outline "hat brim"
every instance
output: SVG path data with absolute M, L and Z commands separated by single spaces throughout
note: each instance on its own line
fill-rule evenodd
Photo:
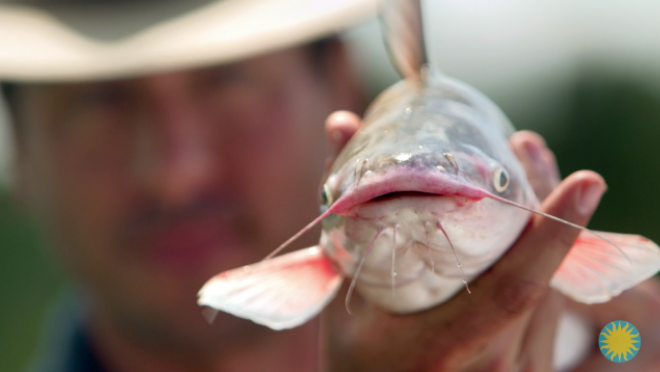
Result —
M 227 0 L 213 1 L 181 14 L 151 23 L 132 34 L 112 41 L 96 39 L 67 23 L 67 18 L 44 6 L 0 5 L 0 80 L 22 82 L 43 82 L 115 79 L 230 62 L 267 52 L 297 45 L 341 31 L 374 14 L 376 10 L 376 0 Z M 106 22 L 98 27 L 108 26 L 108 20 L 117 23 L 112 27 L 122 27 L 123 19 L 137 19 L 133 8 L 122 7 L 119 14 L 87 13 L 78 10 L 77 17 L 87 17 L 87 26 L 95 27 L 94 17 L 103 17 Z

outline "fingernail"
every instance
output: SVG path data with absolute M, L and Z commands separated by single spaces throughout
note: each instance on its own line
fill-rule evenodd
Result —
M 538 144 L 532 141 L 525 141 L 524 144 L 526 150 L 531 159 L 537 164 L 542 165 L 544 165 L 544 161 L 543 161 L 541 153 L 541 149 L 538 145 Z
M 332 132 L 331 136 L 333 140 L 333 141 L 338 142 L 342 139 L 342 134 L 340 130 L 336 130 Z
M 604 186 L 600 182 L 595 182 L 582 186 L 582 189 L 578 195 L 577 206 L 578 212 L 584 215 L 589 215 L 593 213 L 597 206 L 605 190 Z

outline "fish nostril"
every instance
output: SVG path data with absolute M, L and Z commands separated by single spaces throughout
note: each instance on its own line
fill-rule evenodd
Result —
M 368 159 L 360 158 L 361 159 L 357 159 L 354 172 L 354 178 L 355 182 L 354 187 L 358 186 L 361 179 L 364 175 L 367 170 L 366 166 L 368 161 Z
M 456 161 L 454 157 L 451 153 L 443 153 L 443 155 L 452 167 L 455 169 L 456 173 L 460 172 L 459 171 L 458 163 Z

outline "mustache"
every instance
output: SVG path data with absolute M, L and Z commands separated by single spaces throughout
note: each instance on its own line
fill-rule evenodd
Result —
M 164 228 L 184 222 L 202 218 L 216 220 L 220 223 L 227 223 L 242 231 L 252 224 L 248 214 L 248 210 L 238 196 L 221 193 L 206 192 L 198 194 L 184 204 L 174 205 L 165 204 L 154 198 L 144 198 L 135 202 L 132 209 L 123 220 L 120 236 L 128 238 L 143 234 L 150 231 Z

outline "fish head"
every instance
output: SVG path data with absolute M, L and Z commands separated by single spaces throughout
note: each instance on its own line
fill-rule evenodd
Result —
M 423 284 L 433 295 L 416 295 L 404 300 L 400 292 L 396 301 L 416 309 L 432 306 L 453 293 L 462 279 L 474 277 L 495 262 L 517 238 L 529 219 L 529 212 L 505 204 L 488 196 L 493 195 L 533 208 L 538 203 L 528 182 L 524 170 L 509 147 L 507 137 L 512 132 L 510 123 L 494 104 L 476 90 L 443 77 L 425 82 L 405 81 L 391 88 L 378 98 L 367 113 L 363 127 L 355 135 L 337 158 L 323 187 L 321 209 L 332 213 L 323 220 L 324 231 L 321 242 L 349 276 L 353 275 L 361 259 L 365 258 L 359 282 L 362 294 L 389 287 L 392 277 L 397 275 L 399 287 L 425 283 L 425 276 L 439 276 L 452 283 L 451 291 Z M 384 296 L 378 295 L 375 302 L 391 300 Z
M 326 209 L 338 201 L 334 208 L 337 214 L 354 205 L 390 192 L 414 191 L 479 198 L 484 190 L 515 202 L 530 205 L 536 201 L 523 169 L 509 147 L 507 138 L 514 130 L 508 120 L 490 100 L 474 89 L 462 83 L 443 77 L 437 77 L 428 82 L 403 81 L 381 94 L 368 110 L 363 126 L 345 147 L 334 163 L 322 191 L 322 208 Z M 404 179 L 409 179 L 410 186 L 405 184 Z

